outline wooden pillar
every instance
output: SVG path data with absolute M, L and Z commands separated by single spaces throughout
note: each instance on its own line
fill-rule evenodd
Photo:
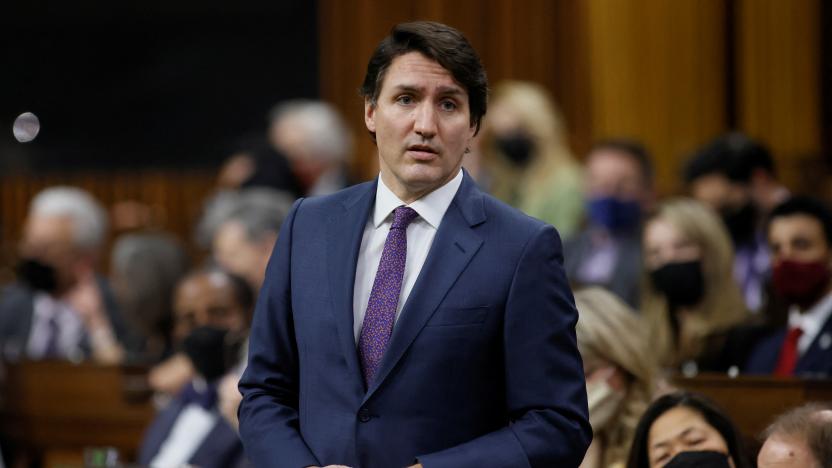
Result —
M 588 2 L 586 19 L 589 39 L 589 63 L 592 135 L 596 138 L 625 136 L 643 141 L 654 156 L 659 194 L 676 193 L 681 187 L 681 170 L 685 157 L 701 143 L 726 130 L 725 81 L 725 9 L 722 0 L 644 0 L 634 1 L 598 0 Z
M 774 153 L 782 179 L 792 188 L 806 188 L 805 182 L 811 182 L 820 160 L 821 141 L 820 76 L 821 47 L 820 40 L 820 3 L 816 0 L 781 1 L 777 0 L 737 0 L 736 59 L 738 128 L 767 143 Z

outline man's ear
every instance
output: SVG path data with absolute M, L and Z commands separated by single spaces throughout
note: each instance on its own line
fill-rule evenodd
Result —
M 375 118 L 375 113 L 376 107 L 374 103 L 369 99 L 365 99 L 364 104 L 365 115 L 364 113 L 365 120 L 365 124 L 369 132 L 374 133 L 376 132 Z

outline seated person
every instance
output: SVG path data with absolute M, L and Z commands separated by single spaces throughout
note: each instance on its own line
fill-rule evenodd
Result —
M 777 418 L 764 432 L 764 443 L 758 455 L 758 468 L 788 467 L 819 468 L 832 466 L 832 410 L 829 406 L 816 403 L 810 403 L 789 411 Z
M 194 377 L 194 370 L 190 361 L 181 349 L 184 339 L 197 327 L 209 325 L 229 330 L 235 336 L 244 336 L 249 329 L 253 303 L 253 295 L 245 280 L 219 269 L 211 269 L 194 272 L 188 275 L 177 286 L 174 296 L 173 310 L 174 314 L 173 338 L 174 348 L 181 350 L 151 370 L 149 377 L 151 388 L 160 393 L 170 395 L 178 393 Z
M 770 261 L 763 224 L 770 211 L 791 195 L 778 179 L 774 159 L 769 151 L 763 144 L 740 133 L 729 133 L 716 138 L 697 150 L 687 164 L 684 175 L 692 196 L 717 211 L 729 232 L 736 252 L 734 260 L 734 278 L 741 287 L 749 311 L 765 314 L 781 313 L 766 303 L 770 273 Z M 778 320 L 780 315 L 763 318 L 770 320 Z
M 555 226 L 562 237 L 567 238 L 576 231 L 583 216 L 582 176 L 580 167 L 568 146 L 563 116 L 547 90 L 537 83 L 518 81 L 504 81 L 494 87 L 489 104 L 489 110 L 481 137 L 484 168 L 491 193 L 498 198 L 532 216 Z
M 277 239 L 279 231 L 286 214 L 290 211 L 293 200 L 284 193 L 266 189 L 245 189 L 238 193 L 218 222 L 212 241 L 212 250 L 213 258 L 220 267 L 246 280 L 254 292 L 258 293 L 264 281 L 266 267 Z
M 767 230 L 772 262 L 772 280 L 775 291 L 791 305 L 788 320 L 788 326 L 775 330 L 760 340 L 754 348 L 745 367 L 746 372 L 760 374 L 819 376 L 829 376 L 832 372 L 832 212 L 819 201 L 806 197 L 795 196 L 780 205 L 771 212 Z
M 239 350 L 250 322 L 252 294 L 243 280 L 220 270 L 197 271 L 186 277 L 177 288 L 174 301 L 176 321 L 174 336 L 180 344 L 179 358 L 187 363 L 187 374 L 181 389 L 172 400 L 156 417 L 146 433 L 139 457 L 139 463 L 158 467 L 180 466 L 185 463 L 203 467 L 220 467 L 233 466 L 240 461 L 242 450 L 236 431 L 221 413 L 218 388 L 223 377 L 239 360 Z
M 153 365 L 170 356 L 172 352 L 171 333 L 173 318 L 172 308 L 174 288 L 179 281 L 188 271 L 188 259 L 183 247 L 176 239 L 167 234 L 155 232 L 124 234 L 114 242 L 110 258 L 110 275 L 116 299 L 135 335 L 136 343 L 130 348 L 134 350 L 127 358 L 128 362 L 149 365 Z
M 585 182 L 587 217 L 587 225 L 564 242 L 564 267 L 569 281 L 577 286 L 600 285 L 616 294 L 633 307 L 638 306 L 642 265 L 640 237 L 644 213 L 653 205 L 653 170 L 649 154 L 640 144 L 626 140 L 607 140 L 596 143 L 586 158 Z
M 600 288 L 594 287 L 576 292 L 575 299 L 579 317 L 576 328 L 578 346 L 583 359 L 587 385 L 590 422 L 593 428 L 593 441 L 580 468 L 611 467 L 623 467 L 638 421 L 650 402 L 654 393 L 656 368 L 655 360 L 648 347 L 646 332 L 639 315 L 612 293 Z
M 661 396 L 650 405 L 638 423 L 627 463 L 627 468 L 649 468 L 669 466 L 673 459 L 683 452 L 701 452 L 701 455 L 712 457 L 721 455 L 728 458 L 728 465 L 737 468 L 749 467 L 739 433 L 728 417 L 708 400 L 698 394 L 686 392 L 678 392 Z M 705 466 L 701 464 L 692 466 Z
M 747 314 L 739 287 L 734 283 L 732 273 L 733 251 L 728 233 L 714 212 L 692 199 L 678 198 L 663 202 L 646 222 L 643 235 L 643 245 L 645 272 L 641 309 L 650 332 L 650 342 L 662 366 L 687 371 L 708 370 L 729 366 L 721 361 L 729 330 L 745 321 Z
M 79 189 L 70 187 L 52 187 L 41 192 L 32 200 L 24 226 L 19 252 L 21 260 L 17 268 L 19 280 L 5 289 L 0 297 L 0 354 L 3 358 L 14 361 L 22 359 L 65 359 L 75 361 L 90 359 L 100 363 L 115 364 L 122 362 L 125 352 L 123 344 L 127 337 L 127 328 L 115 304 L 112 293 L 105 280 L 97 274 L 96 267 L 106 237 L 107 221 L 105 212 L 89 194 Z

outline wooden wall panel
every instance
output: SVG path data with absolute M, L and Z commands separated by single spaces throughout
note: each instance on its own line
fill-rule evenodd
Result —
M 693 148 L 726 129 L 724 24 L 725 14 L 724 3 L 720 0 L 686 0 L 670 2 L 662 0 L 630 1 L 587 1 L 587 24 L 589 39 L 590 99 L 592 108 L 591 135 L 595 138 L 622 136 L 636 138 L 644 142 L 655 158 L 658 190 L 662 194 L 674 193 L 681 188 L 680 171 L 685 157 Z
M 820 5 L 818 0 L 785 1 L 775 0 L 737 0 L 737 22 L 735 44 L 737 87 L 737 103 L 739 128 L 769 144 L 773 151 L 784 179 L 791 187 L 804 189 L 807 178 L 811 179 L 818 167 L 821 148 L 820 81 L 821 52 L 820 40 Z
M 363 77 L 365 64 L 375 45 L 396 22 L 423 18 L 445 22 L 463 31 L 481 55 L 492 84 L 504 79 L 523 79 L 539 82 L 551 90 L 565 116 L 571 145 L 575 153 L 582 156 L 595 138 L 614 136 L 628 136 L 642 139 L 656 155 L 661 193 L 678 191 L 681 157 L 706 140 L 727 129 L 726 78 L 726 8 L 723 0 L 682 0 L 670 3 L 664 0 L 530 0 L 519 2 L 510 0 L 456 1 L 430 0 L 406 0 L 392 3 L 379 0 L 319 1 L 321 36 L 321 97 L 333 101 L 344 111 L 358 136 L 356 171 L 363 177 L 372 177 L 376 171 L 375 150 L 364 129 L 361 104 L 355 91 Z

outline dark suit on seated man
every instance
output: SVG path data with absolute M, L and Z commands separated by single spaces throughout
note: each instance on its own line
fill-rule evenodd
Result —
M 775 208 L 771 213 L 768 228 L 768 236 L 772 257 L 773 287 L 792 307 L 789 313 L 788 327 L 774 331 L 762 338 L 754 348 L 745 367 L 747 373 L 823 377 L 832 376 L 832 212 L 819 201 L 805 197 L 793 197 Z
M 233 362 L 228 359 L 230 329 L 208 325 L 195 328 L 183 342 L 184 351 L 196 371 L 196 376 L 155 418 L 145 433 L 138 459 L 140 464 L 163 468 L 187 464 L 204 468 L 222 468 L 244 466 L 243 448 L 237 433 L 221 413 L 219 406 L 218 383 Z
M 578 467 L 591 438 L 582 363 L 576 347 L 574 327 L 578 317 L 562 266 L 561 242 L 554 228 L 519 212 L 482 193 L 460 165 L 485 112 L 487 83 L 477 55 L 459 32 L 441 24 L 423 22 L 397 25 L 372 56 L 362 91 L 365 98 L 365 122 L 379 149 L 380 178 L 325 197 L 298 200 L 283 225 L 256 309 L 249 350 L 249 364 L 239 384 L 244 397 L 239 411 L 241 435 L 248 455 L 255 466 L 300 467 L 337 464 L 363 468 L 424 467 Z

